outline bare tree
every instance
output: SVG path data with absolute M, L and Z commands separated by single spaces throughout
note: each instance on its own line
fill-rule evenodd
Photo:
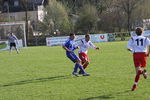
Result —
M 0 12 L 2 9 L 2 1 L 0 1 Z
M 27 46 L 28 44 L 28 36 L 29 38 L 28 29 L 28 1 L 26 0 L 20 0 L 22 5 L 23 9 L 25 9 L 25 16 L 26 28 L 26 34 Z
M 113 1 L 115 5 L 116 6 L 120 8 L 120 11 L 124 12 L 126 14 L 127 18 L 127 28 L 129 32 L 131 29 L 131 22 L 132 14 L 136 8 L 137 8 L 140 3 L 141 2 L 144 0 L 115 0 Z

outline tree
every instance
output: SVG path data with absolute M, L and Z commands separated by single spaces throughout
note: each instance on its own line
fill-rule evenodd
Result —
M 84 5 L 90 4 L 95 6 L 99 14 L 99 15 L 104 11 L 105 11 L 110 4 L 111 0 L 57 0 L 60 1 L 68 7 L 71 11 L 71 13 L 75 14 L 79 14 L 78 13 L 80 10 Z
M 27 46 L 28 44 L 28 40 L 29 36 L 28 29 L 28 4 L 27 0 L 21 0 L 22 6 L 25 10 L 25 16 L 26 28 L 26 34 Z
M 88 32 L 95 32 L 97 30 L 97 26 L 98 16 L 96 7 L 92 5 L 88 4 L 84 6 L 81 11 L 79 15 L 79 19 L 76 25 L 76 30 L 87 33 Z
M 2 1 L 0 1 L 0 11 L 2 11 Z
M 139 5 L 139 3 L 143 1 L 144 0 L 118 0 L 120 1 L 117 0 L 112 1 L 114 2 L 115 6 L 120 7 L 120 11 L 123 11 L 127 16 L 127 28 L 129 32 L 131 29 L 131 21 L 132 15 L 134 11 Z
M 150 3 L 150 0 L 144 0 L 138 7 L 135 11 L 135 16 L 139 16 L 137 17 L 144 19 L 149 19 L 150 17 L 150 5 L 149 7 Z
M 45 14 L 44 18 L 44 22 L 40 22 L 41 25 L 38 27 L 41 27 L 40 31 L 43 33 L 47 34 L 48 35 L 53 35 L 54 31 L 55 32 L 59 33 L 57 35 L 68 33 L 71 31 L 71 24 L 69 20 L 68 14 L 65 8 L 62 4 L 63 3 L 58 2 L 55 0 L 54 0 L 50 2 L 49 3 L 45 9 L 46 14 Z

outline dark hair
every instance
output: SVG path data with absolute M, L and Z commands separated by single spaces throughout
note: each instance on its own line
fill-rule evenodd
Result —
M 142 33 L 144 29 L 141 27 L 137 27 L 135 31 L 136 31 L 137 36 L 138 36 L 142 35 Z
M 90 37 L 90 34 L 86 34 L 85 37 Z
M 71 36 L 75 35 L 75 33 L 70 33 L 70 37 Z

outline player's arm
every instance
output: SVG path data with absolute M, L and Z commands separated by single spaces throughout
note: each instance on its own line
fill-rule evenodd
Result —
M 79 49 L 81 47 L 77 46 L 74 46 L 74 50 Z
M 73 51 L 80 48 L 79 45 L 80 44 L 74 44 L 73 47 Z
M 10 45 L 10 39 L 8 35 L 8 45 Z
M 146 38 L 147 51 L 147 56 L 149 56 L 150 52 L 150 42 L 149 38 Z
M 130 48 L 126 49 L 131 52 L 132 52 L 132 49 L 128 49 Z
M 132 52 L 132 39 L 133 38 L 129 39 L 128 43 L 127 48 L 128 51 Z
M 95 46 L 91 41 L 90 44 L 91 48 L 96 49 L 94 50 L 99 50 L 100 48 Z
M 17 45 L 19 43 L 18 40 L 19 39 L 15 36 L 13 37 L 15 38 Z
M 77 49 L 78 49 L 83 45 L 83 41 L 82 40 L 75 45 L 74 46 L 74 50 Z
M 148 57 L 150 53 L 150 46 L 148 46 L 148 50 L 147 55 Z
M 68 49 L 64 44 L 62 47 L 62 48 L 69 52 L 73 52 L 72 51 Z

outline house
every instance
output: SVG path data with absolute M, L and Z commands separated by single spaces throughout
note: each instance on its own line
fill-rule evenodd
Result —
M 31 21 L 33 20 L 35 21 L 39 20 L 42 21 L 43 19 L 44 11 L 43 13 L 43 8 L 48 4 L 48 0 L 2 0 L 1 4 L 2 2 L 2 4 L 0 16 L 1 16 L 1 20 L 4 19 L 4 21 L 20 21 L 25 20 L 25 17 L 29 18 L 27 19 Z M 26 15 L 27 13 L 27 17 Z
M 28 23 L 26 27 L 26 36 L 29 37 L 29 34 L 30 30 L 28 30 L 34 26 L 31 26 L 31 22 L 33 22 L 33 23 L 39 20 L 39 21 L 43 21 L 44 11 L 43 12 L 44 7 L 48 4 L 48 0 L 0 0 L 0 24 L 5 24 L 11 22 L 16 23 L 22 21 L 26 22 Z M 0 34 L 1 32 L 0 37 L 6 38 L 4 37 L 6 36 L 8 32 L 12 31 L 14 32 L 18 32 L 18 33 L 15 34 L 18 34 L 20 32 L 15 30 L 19 27 L 20 30 L 22 28 L 18 26 L 16 24 L 15 28 L 10 28 L 7 26 L 1 26 L 0 29 Z

